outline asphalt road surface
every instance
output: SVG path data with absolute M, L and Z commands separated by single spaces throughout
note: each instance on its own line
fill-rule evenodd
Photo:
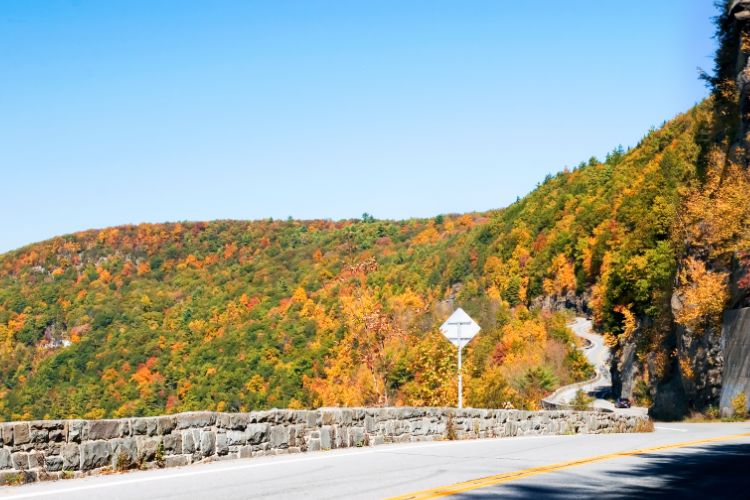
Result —
M 452 495 L 456 498 L 492 498 L 496 497 L 570 499 L 597 498 L 748 498 L 750 494 L 750 422 L 730 424 L 658 424 L 655 433 L 527 437 L 416 443 L 217 462 L 183 467 L 0 488 L 0 500 L 21 499 L 157 499 L 336 498 L 386 498 L 396 496 L 413 499 Z

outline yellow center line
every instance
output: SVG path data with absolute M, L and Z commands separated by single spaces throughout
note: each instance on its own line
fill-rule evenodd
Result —
M 656 452 L 671 449 L 694 446 L 746 437 L 750 437 L 750 433 L 737 434 L 676 443 L 613 453 L 553 464 L 525 469 L 476 479 L 393 497 L 389 500 L 417 500 L 437 498 L 456 494 L 476 489 L 502 484 L 536 475 L 558 471 L 586 464 L 619 458 Z

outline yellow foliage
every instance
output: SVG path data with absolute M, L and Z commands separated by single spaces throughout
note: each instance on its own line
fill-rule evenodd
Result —
M 637 328 L 637 319 L 632 311 L 632 306 L 624 306 L 620 305 L 614 307 L 614 311 L 622 314 L 624 318 L 623 322 L 623 326 L 622 341 L 627 342 L 633 335 Z
M 297 303 L 304 304 L 307 300 L 307 295 L 305 289 L 302 287 L 297 287 L 294 292 L 292 297 L 292 301 Z
M 404 334 L 393 322 L 389 315 L 384 312 L 379 302 L 366 288 L 351 295 L 341 296 L 340 301 L 346 332 L 333 350 L 325 370 L 326 378 L 305 378 L 305 386 L 309 388 L 323 405 L 389 405 L 389 400 L 385 378 L 391 366 L 393 351 L 398 349 Z
M 463 214 L 465 215 L 461 215 L 456 222 L 460 225 L 468 228 L 473 226 L 474 224 L 474 219 L 472 215 L 470 214 Z
M 684 261 L 678 278 L 679 286 L 677 293 L 682 304 L 681 308 L 675 310 L 675 320 L 687 328 L 696 331 L 707 322 L 718 322 L 728 298 L 727 281 L 727 273 L 710 271 L 706 269 L 704 262 L 690 257 Z
M 86 419 L 91 419 L 93 420 L 102 419 L 106 414 L 105 410 L 101 408 L 95 408 L 91 410 L 90 410 L 82 416 Z
M 717 258 L 729 253 L 746 250 L 750 244 L 750 203 L 747 196 L 750 191 L 750 171 L 726 160 L 724 153 L 716 147 L 709 155 L 709 166 L 706 183 L 687 192 L 686 204 L 681 226 L 683 233 L 677 236 L 687 239 L 693 248 L 706 248 L 712 257 Z
M 570 292 L 575 291 L 576 287 L 576 281 L 574 265 L 563 253 L 556 255 L 547 271 L 552 276 L 544 280 L 543 287 L 545 294 L 552 295 L 563 296 Z
M 433 226 L 429 226 L 418 234 L 413 238 L 412 243 L 417 245 L 424 244 L 433 243 L 439 239 L 439 234 L 437 230 Z

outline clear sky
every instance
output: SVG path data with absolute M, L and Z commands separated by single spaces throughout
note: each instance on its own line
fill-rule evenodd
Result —
M 0 252 L 69 232 L 128 223 L 188 220 L 282 218 L 352 218 L 368 212 L 379 218 L 405 218 L 503 207 L 531 190 L 545 176 L 621 145 L 633 145 L 651 128 L 693 105 L 708 95 L 695 68 L 711 69 L 713 0 L 563 0 L 225 1 L 171 1 L 3 0 L 0 11 Z

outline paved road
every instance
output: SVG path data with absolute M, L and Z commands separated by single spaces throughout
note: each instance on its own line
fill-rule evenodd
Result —
M 638 498 L 675 495 L 709 498 L 746 498 L 750 485 L 750 426 L 749 422 L 734 424 L 658 424 L 656 432 L 648 434 L 628 434 L 527 437 L 394 445 L 200 464 L 180 468 L 148 471 L 4 488 L 0 488 L 0 500 L 23 499 L 164 499 L 327 498 L 381 498 L 407 494 L 412 498 L 431 498 L 440 493 L 429 489 L 459 484 L 448 491 L 456 494 L 456 498 L 488 498 L 500 495 L 516 498 Z M 665 445 L 670 447 L 633 454 L 633 450 L 641 450 Z M 491 477 L 468 485 L 459 483 Z M 419 496 L 411 493 L 429 490 Z
M 611 388 L 611 376 L 608 362 L 610 355 L 610 351 L 602 336 L 593 332 L 591 320 L 578 316 L 569 326 L 576 335 L 587 341 L 587 345 L 583 349 L 584 354 L 589 362 L 596 369 L 596 377 L 591 381 L 585 384 L 575 384 L 561 388 L 545 399 L 558 404 L 567 404 L 571 402 L 579 389 L 589 393 L 600 393 Z M 612 402 L 604 399 L 597 399 L 592 403 L 595 408 L 607 409 L 623 413 L 647 415 L 647 408 L 634 407 L 629 409 L 615 409 Z

